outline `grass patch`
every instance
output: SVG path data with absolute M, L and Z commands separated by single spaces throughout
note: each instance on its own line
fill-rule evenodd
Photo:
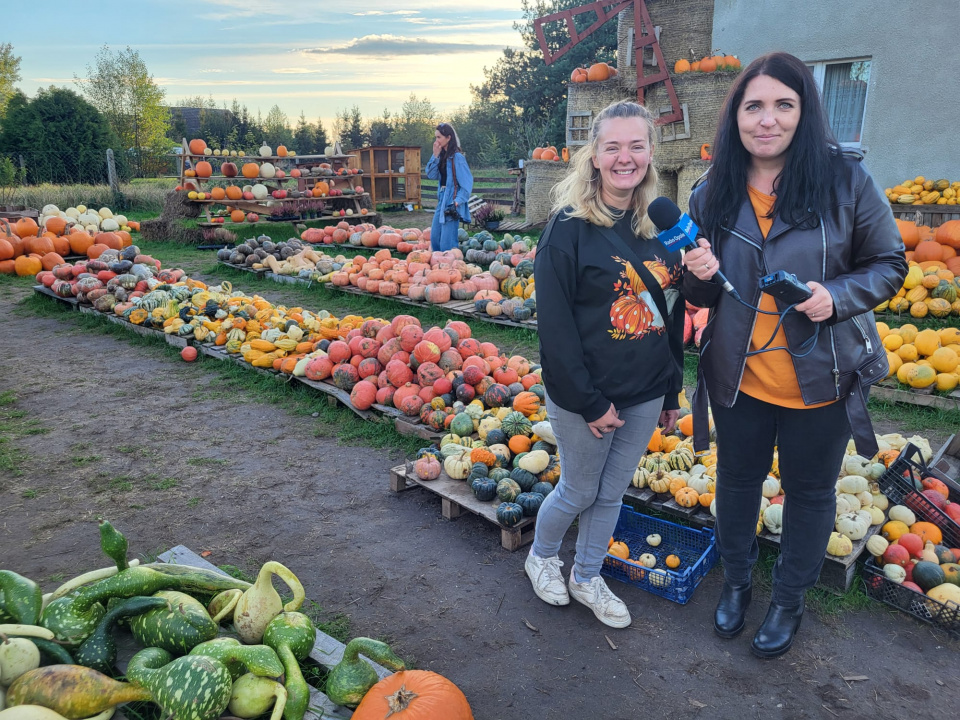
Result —
M 872 398 L 868 401 L 868 409 L 873 420 L 883 420 L 896 423 L 899 432 L 912 434 L 928 432 L 933 429 L 941 430 L 948 433 L 955 432 L 960 426 L 960 411 L 900 403 L 894 403 Z
M 0 472 L 14 476 L 24 475 L 24 467 L 30 460 L 28 454 L 17 444 L 20 439 L 27 436 L 48 433 L 49 429 L 44 427 L 25 410 L 16 407 L 17 395 L 13 390 L 0 393 Z M 38 492 L 33 497 L 38 497 L 40 492 L 28 490 L 26 492 Z M 32 497 L 25 494 L 24 497 Z
M 170 477 L 151 483 L 151 489 L 158 491 L 161 491 L 176 488 L 179 484 L 179 480 Z
M 231 564 L 218 565 L 219 569 L 236 579 L 247 582 L 252 583 L 256 582 L 256 576 L 249 573 L 244 570 L 243 569 Z
M 192 508 L 199 506 L 203 498 L 197 497 L 192 497 L 187 502 L 188 506 Z
M 100 455 L 94 454 L 92 455 L 76 455 L 71 457 L 71 463 L 76 467 L 80 467 L 100 461 L 103 457 Z
M 21 497 L 25 499 L 35 499 L 41 496 L 46 491 L 39 489 L 29 489 L 22 492 Z

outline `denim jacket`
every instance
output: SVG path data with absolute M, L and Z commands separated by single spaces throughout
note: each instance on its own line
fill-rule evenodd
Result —
M 448 159 L 446 172 L 447 186 L 443 188 L 438 188 L 437 208 L 435 214 L 443 215 L 443 209 L 451 203 L 457 202 L 461 220 L 468 224 L 471 220 L 468 205 L 473 186 L 473 178 L 463 153 L 454 154 L 454 160 Z M 440 177 L 439 162 L 437 156 L 431 156 L 426 166 L 425 171 L 428 178 L 439 181 Z M 452 166 L 456 161 L 456 178 L 457 182 L 456 193 L 454 190 Z

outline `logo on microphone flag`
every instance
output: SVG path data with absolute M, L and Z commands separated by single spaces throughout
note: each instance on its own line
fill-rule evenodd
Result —
M 686 246 L 694 244 L 699 228 L 685 212 L 680 218 L 676 225 L 659 233 L 657 237 L 658 241 L 669 251 L 674 251 Z

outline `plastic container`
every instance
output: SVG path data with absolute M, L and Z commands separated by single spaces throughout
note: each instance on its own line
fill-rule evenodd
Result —
M 887 579 L 882 568 L 877 566 L 874 559 L 870 558 L 863 566 L 863 579 L 866 593 L 869 597 L 898 609 L 921 621 L 938 627 L 956 638 L 960 638 L 960 607 L 952 602 L 942 603 L 921 593 Z
M 680 604 L 686 604 L 699 584 L 716 562 L 718 554 L 713 530 L 707 528 L 697 529 L 683 526 L 636 512 L 630 506 L 622 505 L 617 525 L 613 535 L 616 540 L 627 543 L 632 559 L 648 552 L 657 557 L 657 566 L 651 569 L 609 555 L 605 557 L 601 572 L 605 576 L 632 585 Z M 665 558 L 671 554 L 679 556 L 681 563 L 677 570 L 666 569 Z M 657 548 L 647 545 L 646 536 L 659 533 L 662 541 Z
M 920 493 L 922 479 L 933 474 L 926 465 L 918 448 L 909 442 L 904 447 L 899 455 L 878 480 L 879 489 L 894 503 L 904 505 L 913 511 L 918 519 L 933 523 L 942 531 L 943 543 L 949 547 L 960 547 L 960 526 L 942 510 Z M 960 500 L 951 494 L 951 501 Z

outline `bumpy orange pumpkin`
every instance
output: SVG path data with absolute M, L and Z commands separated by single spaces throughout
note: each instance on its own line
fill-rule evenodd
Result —
M 691 487 L 686 486 L 680 488 L 675 495 L 675 501 L 682 507 L 691 508 L 697 506 L 699 502 L 699 493 Z
M 609 545 L 607 552 L 611 555 L 625 560 L 629 559 L 630 555 L 629 548 L 625 542 L 615 541 Z
M 541 403 L 539 398 L 535 393 L 528 391 L 523 391 L 516 395 L 513 402 L 513 409 L 529 417 L 541 409 Z
M 489 467 L 493 467 L 496 463 L 496 456 L 487 447 L 481 447 L 479 448 L 475 448 L 471 451 L 470 458 L 471 463 L 481 462 Z
M 434 720 L 438 718 L 445 720 L 474 720 L 468 701 L 460 689 L 449 680 L 434 672 L 422 670 L 402 670 L 381 680 L 368 691 L 352 716 L 356 720 L 383 720 L 389 716 L 398 720 Z

